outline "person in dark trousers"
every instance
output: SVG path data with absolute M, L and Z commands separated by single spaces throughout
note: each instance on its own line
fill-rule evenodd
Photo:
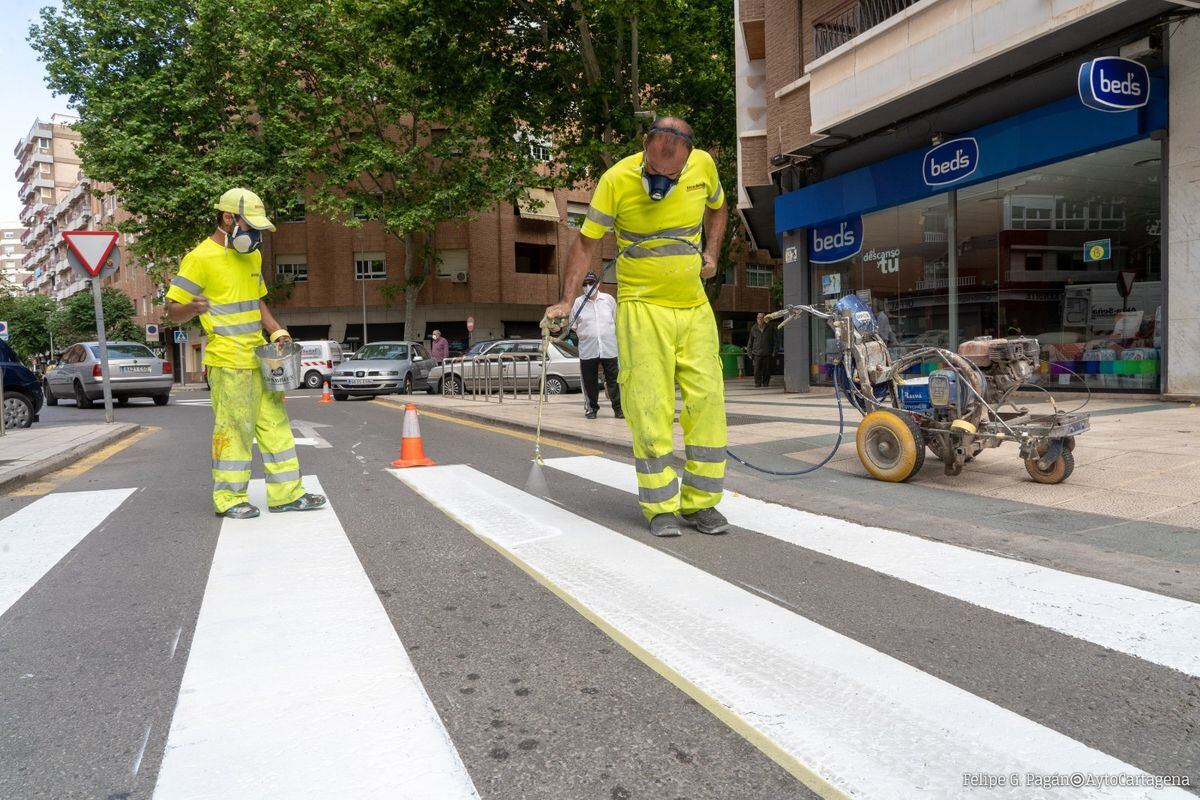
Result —
M 774 349 L 774 331 L 765 321 L 765 313 L 758 313 L 756 323 L 751 327 L 746 348 L 747 354 L 752 358 L 755 387 L 768 387 L 771 375 L 772 360 Z
M 599 279 L 594 272 L 588 272 L 583 281 L 583 293 L 574 301 L 571 317 L 577 317 L 574 330 L 578 334 L 581 376 L 585 398 L 585 418 L 596 419 L 598 412 L 598 370 L 603 369 L 608 395 L 616 418 L 623 418 L 618 381 L 618 365 L 616 335 L 616 301 L 612 296 L 597 289 L 588 297 L 587 293 Z
M 431 347 L 431 354 L 435 363 L 440 364 L 449 357 L 449 345 L 447 340 L 441 336 L 440 330 L 432 330 Z

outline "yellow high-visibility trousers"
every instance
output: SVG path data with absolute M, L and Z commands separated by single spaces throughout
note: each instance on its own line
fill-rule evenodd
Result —
M 617 329 L 622 405 L 632 436 L 640 504 L 647 519 L 663 513 L 689 513 L 717 505 L 722 497 L 725 469 L 726 423 L 723 380 L 718 347 L 718 333 L 712 309 L 708 302 L 692 308 L 672 308 L 636 301 L 622 301 L 617 308 Z M 678 382 L 683 404 L 680 419 L 687 453 L 682 485 L 669 462 L 673 449 L 673 425 Z
M 304 493 L 294 439 L 281 392 L 267 391 L 260 370 L 208 367 L 208 374 L 214 418 L 212 449 L 213 500 L 215 511 L 219 513 L 248 500 L 248 486 L 251 476 L 253 440 L 257 438 L 263 462 L 269 507 L 281 506 L 300 498 Z

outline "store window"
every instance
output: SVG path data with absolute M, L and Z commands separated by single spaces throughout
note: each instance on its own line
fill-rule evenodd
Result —
M 1033 382 L 1061 389 L 1158 390 L 1160 369 L 1162 282 L 1161 246 L 1161 149 L 1159 143 L 1145 140 L 957 190 L 955 263 L 952 275 L 948 237 L 949 195 L 945 194 L 863 216 L 863 246 L 855 256 L 832 264 L 812 264 L 813 297 L 836 297 L 853 292 L 884 316 L 894 356 L 924 346 L 950 347 L 977 336 L 1026 336 L 1038 338 L 1042 362 Z M 812 323 L 813 378 L 827 380 L 829 359 L 837 350 L 824 324 Z M 937 364 L 915 365 L 914 372 L 928 372 Z M 957 297 L 955 317 L 950 314 L 951 294 Z

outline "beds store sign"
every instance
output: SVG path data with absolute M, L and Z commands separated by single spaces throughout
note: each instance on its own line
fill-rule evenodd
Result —
M 975 138 L 968 137 L 945 142 L 927 151 L 923 160 L 922 170 L 924 183 L 931 187 L 944 186 L 961 180 L 973 174 L 978 167 L 980 154 L 978 142 Z
M 1078 89 L 1080 98 L 1084 105 L 1095 110 L 1110 112 L 1120 112 L 1144 107 L 1149 103 L 1150 79 L 1148 68 L 1138 61 L 1114 56 L 1095 58 L 1081 65 L 1078 76 Z
M 863 240 L 863 220 L 860 215 L 809 228 L 809 259 L 811 263 L 823 264 L 834 263 L 854 256 L 861 251 Z

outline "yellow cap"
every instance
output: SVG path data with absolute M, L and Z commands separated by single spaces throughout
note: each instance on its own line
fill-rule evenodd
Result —
M 276 231 L 274 224 L 267 218 L 264 204 L 257 194 L 245 188 L 234 188 L 225 192 L 215 206 L 217 210 L 233 213 L 240 216 L 255 229 Z

